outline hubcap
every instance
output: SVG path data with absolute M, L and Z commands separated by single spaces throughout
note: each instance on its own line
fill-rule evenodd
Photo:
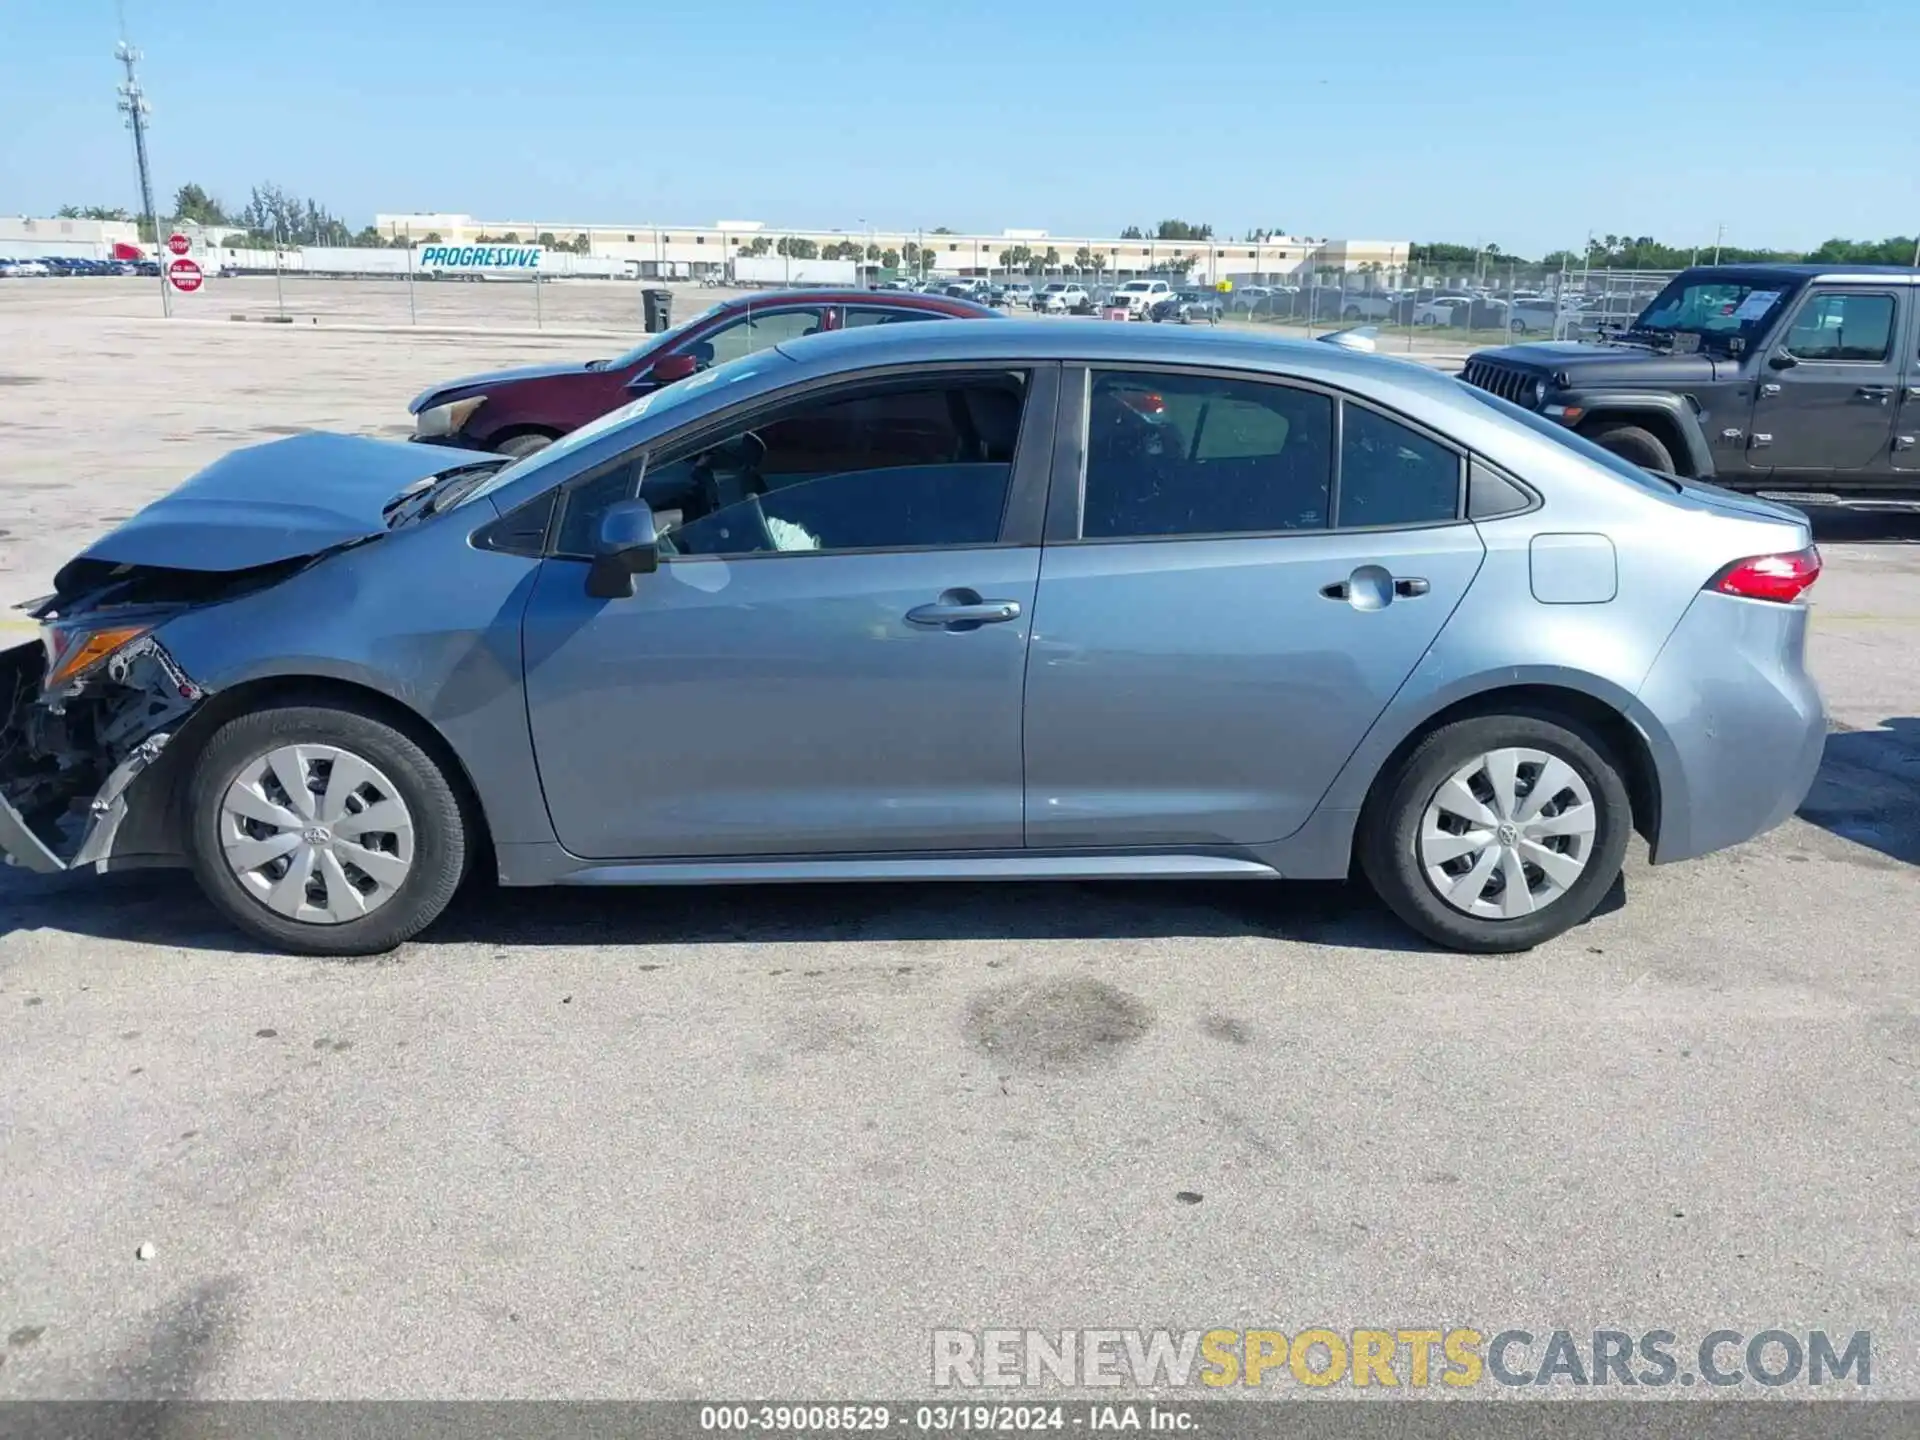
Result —
M 364 758 L 328 744 L 297 744 L 270 751 L 242 768 L 222 799 L 219 821 L 222 852 L 231 872 L 254 897 L 276 913 L 310 924 L 338 924 L 369 914 L 390 900 L 408 876 L 414 859 L 414 828 L 410 812 L 389 777 Z
M 1453 908 L 1480 918 L 1511 919 L 1534 913 L 1559 900 L 1582 876 L 1590 859 L 1597 831 L 1597 810 L 1588 786 L 1570 764 L 1544 751 L 1521 747 L 1490 751 L 1462 767 L 1439 787 L 1424 812 L 1417 844 L 1418 859 L 1434 891 Z

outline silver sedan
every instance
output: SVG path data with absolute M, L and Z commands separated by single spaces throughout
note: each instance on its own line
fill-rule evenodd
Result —
M 268 944 L 314 954 L 392 948 L 434 921 L 476 867 L 511 885 L 954 879 L 1347 877 L 1355 862 L 1394 913 L 1439 944 L 1475 951 L 1524 950 L 1585 920 L 1615 881 L 1636 830 L 1661 864 L 1754 837 L 1793 812 L 1823 751 L 1823 707 L 1803 665 L 1808 590 L 1820 565 L 1799 512 L 1636 469 L 1558 427 L 1419 365 L 1327 345 L 1170 328 L 1030 323 L 877 327 L 786 342 L 652 394 L 519 461 L 425 445 L 310 434 L 231 454 L 72 559 L 39 609 L 45 641 L 0 654 L 0 848 L 29 869 L 184 864 L 227 918 Z

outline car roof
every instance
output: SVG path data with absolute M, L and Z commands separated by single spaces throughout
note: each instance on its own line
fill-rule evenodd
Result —
M 1009 318 L 994 326 L 911 325 L 863 327 L 782 341 L 775 348 L 789 359 L 827 373 L 888 365 L 954 361 L 1167 364 L 1259 371 L 1313 380 L 1337 386 L 1414 388 L 1436 397 L 1457 398 L 1459 381 L 1418 362 L 1312 341 L 1282 339 L 1243 331 L 1133 326 Z
M 1920 271 L 1910 267 L 1893 265 L 1793 263 L 1735 263 L 1689 267 L 1683 274 L 1702 276 L 1722 276 L 1730 279 L 1754 277 L 1759 278 L 1834 281 L 1857 279 L 1909 285 L 1920 284 Z
M 922 309 L 947 314 L 965 314 L 977 317 L 997 316 L 998 312 L 955 297 L 910 291 L 886 291 L 855 288 L 793 288 L 756 291 L 724 303 L 728 311 L 772 304 L 788 305 L 807 304 L 879 304 L 893 308 Z

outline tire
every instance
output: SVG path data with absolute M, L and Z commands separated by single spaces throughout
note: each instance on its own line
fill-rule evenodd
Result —
M 546 448 L 553 443 L 554 437 L 538 433 L 528 433 L 511 437 L 494 447 L 497 453 L 516 459 L 523 458 Z
M 1361 868 L 1382 900 L 1405 923 L 1440 946 L 1471 953 L 1503 953 L 1528 950 L 1587 920 L 1619 875 L 1632 829 L 1631 803 L 1620 770 L 1601 742 L 1571 720 L 1539 713 L 1470 717 L 1434 730 L 1378 782 L 1361 819 L 1357 847 Z M 1472 846 L 1476 822 L 1441 816 L 1428 849 L 1429 813 L 1455 778 L 1498 752 L 1518 750 L 1566 768 L 1553 773 L 1532 759 L 1516 768 L 1520 777 L 1570 776 L 1540 808 L 1558 811 L 1527 824 L 1568 827 L 1564 836 L 1535 833 L 1533 849 L 1499 844 L 1501 830 L 1493 828 L 1488 845 Z M 1433 861 L 1448 854 L 1446 826 L 1469 827 L 1440 875 L 1463 894 L 1459 904 L 1443 896 L 1429 872 Z M 1505 917 L 1509 856 L 1523 860 L 1522 877 L 1529 885 L 1528 907 Z M 1580 865 L 1554 864 L 1563 885 L 1530 860 L 1541 849 L 1562 849 L 1564 859 Z M 1495 767 L 1489 766 L 1467 784 L 1479 801 L 1478 788 Z M 1592 823 L 1584 841 L 1574 832 L 1583 819 Z M 1482 870 L 1488 851 L 1497 852 L 1489 870 Z M 1481 887 L 1472 889 L 1473 874 L 1482 874 Z M 1520 814 L 1530 795 L 1520 790 Z
M 1529 328 L 1527 324 L 1524 320 L 1516 319 L 1510 322 L 1509 328 L 1512 334 L 1516 334 L 1523 335 L 1527 333 Z
M 1362 317 L 1357 306 L 1346 306 L 1342 312 L 1342 318 L 1346 320 L 1356 320 Z
M 195 762 L 189 783 L 187 851 L 197 882 L 214 906 L 242 931 L 284 952 L 322 956 L 368 955 L 392 950 L 440 916 L 462 880 L 468 853 L 460 800 L 439 766 L 413 739 L 381 720 L 344 705 L 283 705 L 235 717 L 216 730 Z M 271 845 L 294 829 L 281 821 L 240 817 L 229 804 L 243 787 L 265 802 L 263 814 L 303 821 L 297 846 L 286 857 L 318 879 L 324 904 L 315 904 L 313 880 L 300 892 L 279 894 L 280 909 L 271 904 L 279 859 L 270 859 L 244 874 L 228 857 L 250 844 Z M 297 773 L 266 758 L 302 746 L 292 761 L 323 787 L 346 762 L 360 762 L 351 773 L 360 783 L 337 798 L 321 790 L 302 807 L 279 777 Z M 347 831 L 344 817 L 321 823 L 331 807 L 342 817 L 378 813 L 405 823 L 405 831 Z M 373 810 L 396 800 L 399 810 Z M 367 860 L 368 871 L 355 866 L 355 856 Z
M 1602 424 L 1582 433 L 1601 447 L 1640 467 L 1669 474 L 1674 473 L 1674 457 L 1660 438 L 1644 428 L 1630 424 Z

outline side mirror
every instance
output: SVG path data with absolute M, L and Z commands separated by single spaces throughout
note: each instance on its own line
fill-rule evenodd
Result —
M 1783 370 L 1794 368 L 1799 362 L 1795 357 L 1784 352 L 1776 352 L 1769 357 L 1768 362 L 1769 367 L 1775 370 Z
M 658 384 L 671 384 L 690 377 L 698 371 L 698 362 L 693 356 L 684 354 L 671 354 L 660 357 L 650 368 L 649 375 Z
M 589 596 L 596 599 L 630 598 L 634 594 L 633 575 L 655 572 L 659 564 L 659 544 L 653 513 L 647 502 L 638 499 L 615 502 L 602 516 L 586 587 Z

